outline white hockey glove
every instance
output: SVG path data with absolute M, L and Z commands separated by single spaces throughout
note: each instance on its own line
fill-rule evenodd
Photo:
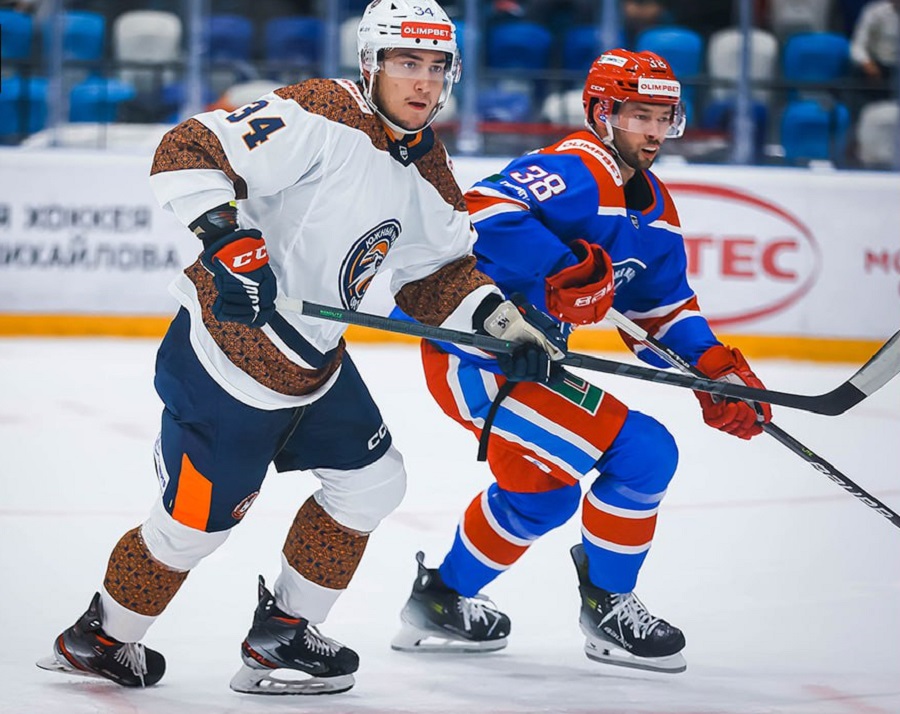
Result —
M 490 298 L 476 310 L 475 330 L 508 341 L 522 345 L 514 353 L 497 355 L 498 363 L 507 378 L 513 381 L 535 381 L 546 383 L 552 382 L 555 373 L 551 363 L 566 357 L 567 339 L 562 333 L 558 324 L 548 316 L 524 300 L 523 296 L 514 293 L 511 299 L 499 302 L 489 302 Z M 479 316 L 490 310 L 486 317 Z

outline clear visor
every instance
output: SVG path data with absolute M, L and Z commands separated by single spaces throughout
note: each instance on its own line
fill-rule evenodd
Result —
M 633 104 L 629 106 L 627 102 L 622 102 L 619 106 L 619 111 L 615 112 L 609 117 L 609 121 L 612 126 L 620 130 L 652 136 L 662 136 L 666 138 L 678 138 L 683 135 L 686 122 L 684 106 L 682 101 L 675 105 L 665 105 Z
M 436 61 L 422 59 L 406 55 L 400 55 L 381 60 L 378 64 L 379 70 L 389 77 L 396 79 L 401 79 L 425 81 L 432 81 L 438 83 L 443 83 L 450 78 L 451 72 L 449 63 L 444 60 Z

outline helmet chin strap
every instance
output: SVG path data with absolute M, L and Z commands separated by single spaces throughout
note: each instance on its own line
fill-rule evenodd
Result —
M 604 137 L 599 134 L 594 123 L 585 116 L 585 127 L 603 144 L 607 147 L 618 161 L 625 162 L 615 144 L 612 127 L 608 119 L 603 120 L 606 130 L 606 136 Z

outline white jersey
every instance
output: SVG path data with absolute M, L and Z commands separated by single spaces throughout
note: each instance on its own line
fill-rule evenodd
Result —
M 443 146 L 430 129 L 395 140 L 373 113 L 354 82 L 317 79 L 282 88 L 230 114 L 220 110 L 195 116 L 168 133 L 157 150 L 150 183 L 160 204 L 187 226 L 214 207 L 237 199 L 240 227 L 261 230 L 281 296 L 355 310 L 375 274 L 382 268 L 392 269 L 391 289 L 403 310 L 422 322 L 471 331 L 471 313 L 487 293 L 497 291 L 488 278 L 475 269 L 471 251 L 475 236 Z M 295 406 L 315 399 L 335 380 L 343 349 L 343 325 L 280 310 L 262 329 L 217 321 L 210 311 L 215 295 L 212 278 L 198 260 L 173 283 L 172 292 L 191 315 L 193 348 L 211 376 L 232 395 L 250 405 L 266 409 Z

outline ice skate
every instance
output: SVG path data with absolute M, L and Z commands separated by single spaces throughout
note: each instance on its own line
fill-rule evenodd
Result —
M 680 652 L 685 647 L 685 639 L 681 631 L 664 620 L 653 616 L 633 593 L 612 593 L 595 586 L 589 581 L 587 559 L 582 544 L 577 544 L 570 551 L 578 573 L 581 601 L 580 626 L 586 637 L 585 652 L 589 659 L 610 664 L 660 672 L 677 673 L 686 670 L 686 662 Z
M 510 619 L 497 609 L 485 596 L 465 597 L 443 584 L 436 569 L 427 569 L 424 565 L 424 553 L 417 553 L 418 573 L 409 599 L 401 612 L 402 628 L 391 644 L 393 650 L 423 652 L 482 652 L 495 651 L 506 647 L 510 626 Z
M 356 683 L 352 673 L 358 669 L 359 659 L 357 653 L 338 642 L 323 636 L 303 618 L 297 618 L 280 611 L 260 575 L 259 582 L 259 603 L 255 611 L 252 626 L 241 647 L 243 665 L 230 682 L 231 689 L 245 693 L 272 695 L 296 694 L 301 695 L 333 694 L 349 690 Z
M 88 609 L 75 624 L 59 635 L 54 643 L 54 654 L 37 661 L 37 666 L 43 669 L 69 674 L 107 679 L 127 687 L 144 687 L 156 684 L 165 672 L 165 659 L 161 654 L 139 643 L 121 643 L 108 635 L 101 629 L 102 611 L 99 591 L 94 596 Z

